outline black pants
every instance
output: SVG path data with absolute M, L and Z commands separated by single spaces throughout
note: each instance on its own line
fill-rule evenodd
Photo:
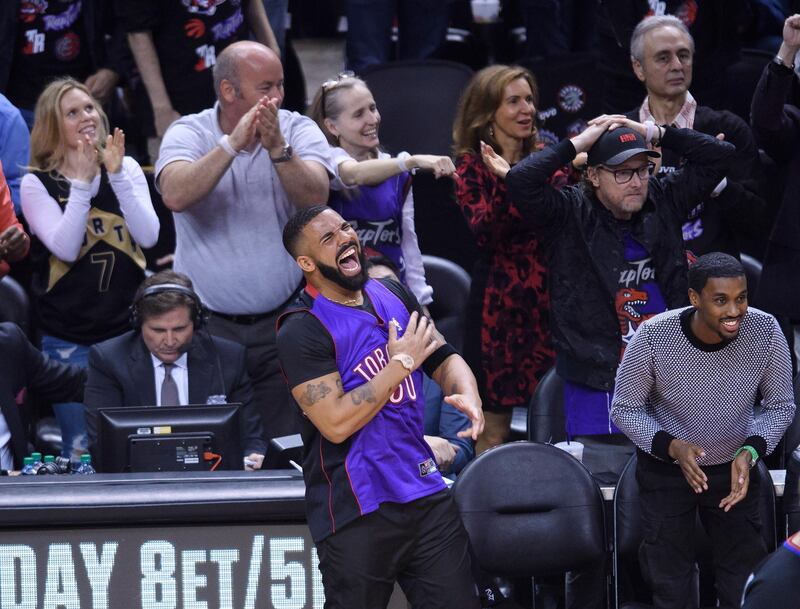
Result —
M 356 520 L 317 544 L 326 599 L 325 609 L 381 609 L 386 607 L 397 580 L 414 609 L 479 609 L 477 588 L 472 575 L 468 538 L 449 490 L 405 504 L 384 503 L 378 510 Z
M 299 412 L 290 393 L 278 360 L 276 336 L 276 322 L 279 312 L 275 313 L 251 325 L 239 324 L 213 314 L 209 317 L 207 328 L 212 335 L 228 339 L 246 346 L 246 367 L 253 386 L 253 401 L 262 419 L 264 439 L 268 446 L 271 438 L 300 433 L 301 423 Z
M 692 589 L 695 558 L 695 527 L 698 513 L 704 529 L 711 539 L 716 587 L 720 608 L 729 609 L 738 608 L 746 579 L 761 559 L 766 555 L 758 509 L 758 469 L 752 469 L 747 497 L 726 513 L 718 507 L 721 500 L 731 492 L 730 464 L 702 468 L 708 478 L 708 490 L 698 495 L 691 489 L 677 466 L 648 467 L 641 458 L 637 470 L 644 537 L 639 553 L 641 569 L 653 592 L 653 605 L 658 609 L 684 609 L 688 606 Z

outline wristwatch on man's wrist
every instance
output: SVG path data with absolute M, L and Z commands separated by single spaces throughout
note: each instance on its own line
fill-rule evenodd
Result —
M 287 144 L 283 146 L 281 156 L 274 158 L 270 156 L 271 162 L 275 164 L 290 161 L 293 156 L 293 150 L 291 146 Z
M 787 64 L 780 55 L 776 55 L 773 59 L 773 63 L 774 63 L 785 68 L 790 71 L 793 71 L 795 67 L 793 63 L 791 64 Z
M 399 362 L 404 368 L 410 372 L 413 371 L 415 362 L 413 357 L 407 354 L 403 353 L 399 353 L 392 356 L 391 360 Z

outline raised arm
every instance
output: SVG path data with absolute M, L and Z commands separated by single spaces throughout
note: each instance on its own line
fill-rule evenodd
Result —
M 327 203 L 329 194 L 329 176 L 326 167 L 316 160 L 302 159 L 300 150 L 295 150 L 290 159 L 275 164 L 274 160 L 283 158 L 287 143 L 281 130 L 278 108 L 279 99 L 261 100 L 257 105 L 256 122 L 262 145 L 267 151 L 290 202 L 297 207 L 305 207 Z M 322 144 L 327 152 L 327 144 Z M 324 140 L 320 130 L 319 135 Z M 314 126 L 319 132 L 319 127 Z
M 789 92 L 797 78 L 792 68 L 797 53 L 800 48 L 800 15 L 792 15 L 785 20 L 783 31 L 783 41 L 777 55 L 785 65 L 778 65 L 774 62 L 769 62 L 765 67 L 752 98 L 751 113 L 751 125 L 758 145 L 763 148 L 772 159 L 779 162 L 788 160 L 794 153 L 800 129 L 800 110 L 795 106 L 785 105 Z
M 346 186 L 367 185 L 376 185 L 402 172 L 416 169 L 433 172 L 437 179 L 444 176 L 452 176 L 455 172 L 455 167 L 450 157 L 431 155 L 416 155 L 401 156 L 382 159 L 372 159 L 360 161 L 351 158 L 340 162 L 338 166 L 338 173 L 341 180 Z
M 106 146 L 103 152 L 102 161 L 108 172 L 109 181 L 119 203 L 121 212 L 132 238 L 143 247 L 152 247 L 157 242 L 160 228 L 158 217 L 153 207 L 147 182 L 139 164 L 132 157 L 125 157 L 125 137 L 123 131 L 117 128 L 107 136 Z
M 218 144 L 203 156 L 193 161 L 181 159 L 170 162 L 161 169 L 157 176 L 158 185 L 165 205 L 174 212 L 181 212 L 190 208 L 210 193 L 216 186 L 235 158 L 224 148 Z M 245 113 L 228 137 L 228 142 L 232 150 L 237 153 L 249 147 L 255 140 L 255 117 L 258 104 Z M 179 142 L 178 147 L 182 144 L 181 137 L 192 137 L 184 123 L 178 123 L 167 134 L 162 145 L 162 150 L 169 148 L 175 142 Z
M 384 406 L 398 386 L 411 373 L 399 361 L 390 359 L 388 365 L 369 381 L 345 393 L 339 372 L 335 372 L 304 382 L 292 388 L 292 394 L 304 413 L 326 439 L 337 444 L 343 442 L 370 422 Z M 414 312 L 410 318 L 403 336 L 399 339 L 394 324 L 389 325 L 388 353 L 390 357 L 401 353 L 409 355 L 414 359 L 414 371 L 438 348 L 439 342 L 433 336 L 434 329 L 427 319 Z
M 528 225 L 537 230 L 554 231 L 564 224 L 569 216 L 570 193 L 568 189 L 557 190 L 549 182 L 551 176 L 560 168 L 572 162 L 578 154 L 587 152 L 602 134 L 615 122 L 628 120 L 622 116 L 602 116 L 592 120 L 584 131 L 570 139 L 563 140 L 554 146 L 532 154 L 513 167 L 506 175 L 506 182 L 511 196 L 518 210 Z
M 689 129 L 680 129 L 665 127 L 661 143 L 665 148 L 669 148 L 687 160 L 683 167 L 657 181 L 651 181 L 651 188 L 664 187 L 664 200 L 670 204 L 682 218 L 686 217 L 699 201 L 707 200 L 730 171 L 736 149 L 732 144 L 712 136 Z

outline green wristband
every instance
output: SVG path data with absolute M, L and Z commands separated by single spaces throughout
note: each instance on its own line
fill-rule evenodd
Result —
M 736 459 L 738 455 L 745 451 L 749 452 L 751 456 L 750 467 L 754 466 L 757 461 L 759 457 L 758 453 L 755 448 L 749 445 L 745 445 L 738 449 L 734 454 L 733 458 Z

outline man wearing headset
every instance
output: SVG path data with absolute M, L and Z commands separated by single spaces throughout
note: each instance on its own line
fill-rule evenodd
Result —
M 261 468 L 266 447 L 262 437 L 262 422 L 253 402 L 253 389 L 245 367 L 245 349 L 240 344 L 197 331 L 204 324 L 204 309 L 187 276 L 171 271 L 165 271 L 149 277 L 138 288 L 131 311 L 132 330 L 122 335 L 95 345 L 90 349 L 88 377 L 84 398 L 90 449 L 95 449 L 97 440 L 97 409 L 101 407 L 126 406 L 163 406 L 214 403 L 241 403 L 241 434 L 244 446 L 246 470 Z

